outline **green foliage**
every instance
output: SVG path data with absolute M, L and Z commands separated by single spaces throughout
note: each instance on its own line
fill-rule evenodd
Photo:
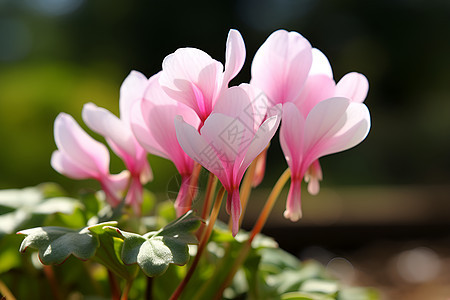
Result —
M 6 234 L 14 233 L 23 228 L 36 226 L 41 224 L 46 216 L 58 213 L 69 214 L 73 213 L 76 208 L 82 206 L 76 199 L 65 197 L 64 193 L 54 184 L 47 183 L 34 187 L 30 187 L 22 189 L 12 189 L 0 191 L 0 237 Z
M 165 272 L 170 264 L 182 265 L 186 264 L 189 259 L 188 244 L 195 244 L 199 242 L 192 232 L 200 225 L 200 219 L 193 216 L 193 211 L 187 213 L 158 231 L 154 232 L 150 232 L 143 235 L 127 232 L 113 227 L 109 227 L 111 232 L 117 232 L 123 240 L 123 245 L 121 257 L 124 263 L 128 265 L 133 264 L 137 264 L 147 276 L 151 277 L 160 275 Z

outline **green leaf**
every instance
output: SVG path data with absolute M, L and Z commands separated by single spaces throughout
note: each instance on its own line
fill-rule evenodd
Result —
M 22 189 L 10 189 L 0 191 L 0 211 L 4 213 L 0 215 L 0 236 L 12 233 L 24 227 L 30 227 L 38 225 L 42 225 L 42 223 L 31 222 L 34 216 L 44 216 L 56 213 L 60 213 L 71 214 L 79 205 L 76 199 L 60 196 L 62 192 L 58 192 L 55 185 L 49 184 L 43 184 L 36 187 L 29 187 Z M 56 197 L 47 199 L 47 195 L 59 195 Z
M 146 275 L 151 277 L 163 274 L 167 269 L 170 264 L 185 265 L 189 259 L 188 244 L 194 244 L 198 243 L 197 238 L 192 233 L 200 224 L 200 219 L 193 216 L 193 212 L 189 211 L 178 219 L 158 231 L 149 233 L 142 235 L 123 231 L 117 228 L 109 227 L 111 233 L 117 232 L 124 239 L 121 257 L 123 262 L 128 265 L 137 263 Z
M 320 294 L 311 293 L 299 292 L 291 292 L 289 293 L 283 294 L 281 297 L 282 300 L 333 300 L 336 298 Z
M 339 289 L 339 285 L 337 281 L 318 279 L 309 279 L 304 282 L 301 286 L 301 291 L 308 292 L 313 292 L 327 294 L 332 294 L 336 293 Z
M 50 226 L 51 227 L 41 227 L 24 230 L 18 233 L 26 236 L 22 242 L 20 248 L 20 252 L 25 252 L 28 247 L 30 247 L 38 250 L 41 262 L 46 265 L 53 264 L 61 264 L 71 255 L 83 260 L 87 260 L 93 256 L 99 246 L 99 240 L 91 233 L 87 227 L 83 228 L 79 231 L 66 228 Z
M 348 287 L 350 288 L 345 288 L 339 291 L 337 299 L 340 300 L 375 300 L 379 299 L 379 295 L 377 291 L 371 288 L 353 287 Z
M 98 224 L 88 227 L 89 230 L 99 238 L 100 246 L 97 250 L 93 259 L 102 264 L 117 275 L 129 281 L 133 279 L 137 274 L 138 269 L 137 266 L 128 266 L 123 263 L 120 257 L 120 255 L 123 245 L 123 241 L 119 234 L 111 234 L 109 229 L 111 227 L 105 225 L 117 225 L 117 222 L 110 222 Z

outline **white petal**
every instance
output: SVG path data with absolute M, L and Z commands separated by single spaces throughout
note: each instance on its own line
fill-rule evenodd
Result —
M 245 61 L 246 53 L 245 45 L 242 37 L 239 31 L 233 29 L 229 31 L 226 47 L 226 56 L 224 76 L 224 85 L 227 85 L 229 81 L 237 75 L 242 68 Z
M 193 48 L 181 48 L 166 57 L 163 62 L 163 70 L 159 79 L 159 82 L 166 92 L 173 98 L 189 106 L 200 113 L 204 110 L 210 112 L 214 104 L 215 98 L 221 84 L 223 67 L 221 63 L 213 59 L 203 51 Z
M 276 132 L 279 126 L 281 118 L 280 113 L 279 115 L 270 117 L 260 126 L 246 152 L 244 160 L 240 167 L 239 178 L 241 177 L 247 168 L 256 157 L 265 149 Z
M 318 75 L 325 75 L 330 78 L 333 79 L 333 74 L 331 66 L 327 58 L 319 49 L 313 47 L 312 52 L 312 65 L 309 74 L 309 76 Z
M 288 102 L 283 105 L 282 119 L 279 138 L 280 138 L 280 144 L 288 164 L 294 174 L 299 170 L 303 155 L 303 147 L 305 119 L 293 103 Z
M 359 73 L 353 72 L 345 75 L 338 83 L 336 87 L 335 96 L 344 97 L 350 98 L 353 102 L 363 103 L 368 93 L 369 85 L 367 78 L 363 75 Z
M 85 132 L 81 128 L 71 116 L 61 112 L 55 120 L 54 129 L 55 143 L 60 151 L 61 151 L 75 163 L 79 164 L 81 168 L 95 172 L 98 171 L 104 174 L 108 174 L 109 164 L 109 152 L 105 146 L 92 138 Z
M 279 103 L 292 102 L 298 96 L 310 70 L 312 58 L 311 46 L 308 41 L 297 32 L 288 32 L 284 30 L 278 30 L 270 35 L 256 53 L 252 63 L 251 73 L 252 75 L 251 83 L 262 89 L 267 95 L 274 105 Z
M 91 170 L 83 169 L 80 165 L 73 161 L 62 152 L 57 150 L 52 153 L 51 159 L 51 166 L 59 173 L 71 178 L 76 179 L 85 179 L 98 177 L 99 174 Z
M 141 73 L 137 71 L 131 71 L 122 84 L 120 90 L 120 99 L 119 103 L 120 109 L 120 117 L 124 122 L 129 123 L 130 117 L 131 107 L 138 101 L 143 98 L 143 94 L 149 80 Z
M 84 121 L 89 128 L 103 136 L 114 143 L 116 145 L 110 145 L 114 148 L 118 148 L 134 158 L 136 155 L 136 151 L 134 137 L 130 127 L 106 109 L 98 107 L 92 103 L 88 103 L 83 106 L 82 115 Z M 114 152 L 123 158 L 121 154 L 116 151 Z

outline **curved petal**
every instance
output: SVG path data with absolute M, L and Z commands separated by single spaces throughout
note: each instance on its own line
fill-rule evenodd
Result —
M 59 150 L 72 161 L 78 164 L 80 168 L 87 170 L 90 172 L 97 172 L 101 174 L 109 174 L 109 152 L 105 146 L 92 138 L 82 129 L 70 115 L 64 113 L 60 113 L 55 120 L 54 129 L 55 142 Z
M 125 79 L 122 84 L 120 90 L 120 98 L 119 103 L 120 113 L 120 117 L 126 124 L 130 124 L 130 115 L 132 106 L 138 101 L 143 98 L 142 97 L 145 89 L 149 81 L 146 76 L 139 72 L 133 70 Z
M 363 103 L 368 93 L 369 85 L 367 78 L 363 75 L 359 73 L 352 72 L 347 74 L 337 83 L 336 87 L 335 96 L 344 97 L 350 98 L 353 102 Z
M 308 165 L 316 159 L 325 155 L 342 151 L 351 148 L 363 140 L 366 136 L 370 128 L 370 115 L 366 105 L 359 103 L 351 103 L 349 99 L 345 98 L 330 98 L 319 103 L 313 108 L 307 118 L 305 126 L 305 153 L 308 152 L 308 162 L 304 163 Z
M 345 113 L 345 125 L 329 139 L 323 147 L 323 151 L 320 156 L 322 156 L 346 150 L 352 148 L 364 140 L 368 134 L 371 126 L 370 114 L 368 109 L 363 103 L 351 103 Z
M 134 137 L 130 127 L 106 109 L 98 107 L 92 103 L 88 103 L 84 105 L 82 112 L 82 117 L 84 121 L 89 128 L 103 136 L 114 143 L 113 148 L 118 148 L 134 158 L 136 155 L 136 151 Z M 123 158 L 122 154 L 115 152 Z
M 272 33 L 256 53 L 252 63 L 251 72 L 252 76 L 251 83 L 262 89 L 267 94 L 273 105 L 279 103 L 292 102 L 298 96 L 311 68 L 312 60 L 311 44 L 302 36 L 296 32 L 288 32 L 284 30 L 279 30 Z
M 62 152 L 57 150 L 52 153 L 51 160 L 51 166 L 59 173 L 71 178 L 78 179 L 99 178 L 99 174 L 95 172 L 81 168 L 77 163 L 73 161 Z
M 238 178 L 241 179 L 244 173 L 247 168 L 256 157 L 265 149 L 276 132 L 279 126 L 281 118 L 281 114 L 268 118 L 260 127 L 256 133 L 246 152 L 244 160 L 241 165 L 239 169 Z
M 179 144 L 187 155 L 207 169 L 212 173 L 216 175 L 221 182 L 226 188 L 230 186 L 226 171 L 218 154 L 215 147 L 202 136 L 199 134 L 198 130 L 184 121 L 182 116 L 177 116 L 175 119 L 175 124 L 176 132 Z
M 308 77 L 302 90 L 298 97 L 294 102 L 297 106 L 304 117 L 306 117 L 314 106 L 318 103 L 326 99 L 333 97 L 335 92 L 335 83 L 333 79 L 327 76 L 322 74 L 323 75 L 316 75 Z
M 212 110 L 218 91 L 221 87 L 222 75 L 223 67 L 221 63 L 213 59 L 203 51 L 193 48 L 181 48 L 166 57 L 163 62 L 163 70 L 159 78 L 159 82 L 168 95 L 174 99 L 187 105 L 196 111 L 199 116 L 205 120 Z
M 154 138 L 146 124 L 142 115 L 141 103 L 136 103 L 132 109 L 132 113 L 133 117 L 131 125 L 132 126 L 132 130 L 136 139 L 139 143 L 146 151 L 150 153 L 164 158 L 169 159 L 168 155 L 162 147 L 156 142 Z M 146 101 L 145 99 L 141 101 Z
M 333 75 L 332 68 L 327 58 L 319 49 L 313 47 L 312 52 L 312 63 L 311 68 L 309 74 L 309 76 L 320 75 L 324 75 L 331 79 L 333 79 Z
M 228 85 L 229 81 L 235 77 L 243 67 L 245 61 L 246 53 L 245 45 L 242 37 L 239 31 L 233 29 L 229 31 L 226 46 L 226 57 L 223 83 L 225 87 Z
M 302 159 L 304 154 L 303 152 L 305 119 L 294 104 L 288 102 L 283 105 L 282 119 L 279 138 L 280 138 L 280 144 L 293 177 L 299 176 Z
M 284 213 L 284 217 L 294 222 L 298 221 L 302 216 L 301 203 L 301 179 L 298 179 L 292 178 L 287 201 L 286 205 L 286 209 Z

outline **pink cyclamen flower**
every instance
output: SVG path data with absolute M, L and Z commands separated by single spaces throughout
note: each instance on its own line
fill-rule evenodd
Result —
M 180 174 L 182 179 L 181 186 L 175 204 L 177 215 L 180 216 L 191 208 L 190 181 L 194 166 L 194 161 L 183 151 L 178 142 L 174 122 L 176 116 L 181 115 L 191 125 L 198 129 L 200 121 L 195 112 L 190 108 L 185 105 L 170 98 L 162 89 L 157 79 L 160 75 L 160 73 L 153 76 L 143 99 L 134 105 L 132 112 L 132 128 L 137 139 L 144 149 L 150 153 L 171 160 Z
M 227 211 L 231 214 L 233 226 L 231 231 L 235 237 L 239 229 L 239 220 L 241 213 L 241 206 L 239 194 L 239 185 L 246 170 L 250 164 L 265 148 L 277 130 L 280 120 L 280 113 L 268 118 L 263 122 L 266 112 L 264 107 L 261 111 L 261 105 L 265 101 L 258 101 L 264 95 L 251 86 L 242 84 L 238 87 L 232 87 L 223 92 L 212 114 L 207 118 L 199 132 L 196 128 L 189 124 L 180 116 L 175 120 L 175 124 L 178 140 L 183 150 L 192 158 L 218 177 L 228 194 L 227 201 Z
M 252 78 L 251 83 L 262 89 L 268 96 L 272 104 L 291 102 L 296 104 L 301 113 L 305 118 L 313 107 L 319 102 L 332 97 L 346 97 L 355 102 L 363 102 L 368 93 L 368 82 L 364 75 L 354 72 L 348 73 L 336 84 L 334 80 L 331 66 L 327 58 L 320 50 L 311 47 L 310 43 L 301 35 L 296 32 L 288 32 L 284 30 L 278 30 L 271 34 L 256 53 L 252 63 Z M 308 191 L 312 194 L 318 194 L 320 187 L 319 182 L 322 178 L 322 171 L 318 161 L 313 161 L 305 174 L 305 179 L 308 183 Z
M 84 121 L 90 129 L 104 136 L 111 148 L 124 162 L 131 175 L 131 180 L 126 199 L 126 203 L 132 206 L 136 211 L 140 211 L 140 206 L 142 202 L 142 185 L 148 182 L 152 177 L 151 169 L 147 160 L 147 154 L 135 138 L 131 128 L 131 108 L 133 104 L 140 101 L 148 84 L 148 79 L 142 74 L 136 71 L 132 71 L 124 81 L 120 89 L 120 119 L 109 111 L 103 108 L 98 107 L 92 103 L 85 104 L 83 108 L 82 115 Z
M 280 143 L 291 172 L 291 184 L 284 216 L 294 221 L 298 220 L 301 216 L 301 182 L 311 164 L 316 172 L 318 170 L 314 164 L 320 157 L 352 148 L 366 138 L 370 128 L 370 114 L 365 104 L 353 102 L 349 98 L 335 97 L 320 102 L 312 108 L 305 118 L 295 104 L 287 102 L 283 106 L 282 124 L 280 131 Z
M 55 120 L 54 129 L 55 140 L 58 150 L 54 151 L 52 155 L 51 162 L 52 167 L 61 174 L 74 179 L 95 179 L 100 182 L 102 188 L 105 193 L 106 199 L 112 206 L 117 206 L 120 202 L 121 193 L 125 190 L 129 177 L 128 171 L 124 171 L 116 175 L 109 174 L 109 152 L 105 146 L 92 138 L 84 131 L 70 115 L 64 113 L 60 113 Z
M 246 54 L 244 42 L 240 33 L 236 30 L 230 30 L 228 36 L 226 47 L 226 56 L 225 67 L 218 61 L 210 57 L 207 53 L 195 48 L 180 48 L 165 58 L 162 65 L 163 70 L 159 79 L 161 85 L 170 97 L 190 107 L 196 112 L 203 123 L 212 111 L 216 102 L 219 97 L 222 90 L 228 87 L 229 81 L 234 78 L 241 69 L 244 63 Z

